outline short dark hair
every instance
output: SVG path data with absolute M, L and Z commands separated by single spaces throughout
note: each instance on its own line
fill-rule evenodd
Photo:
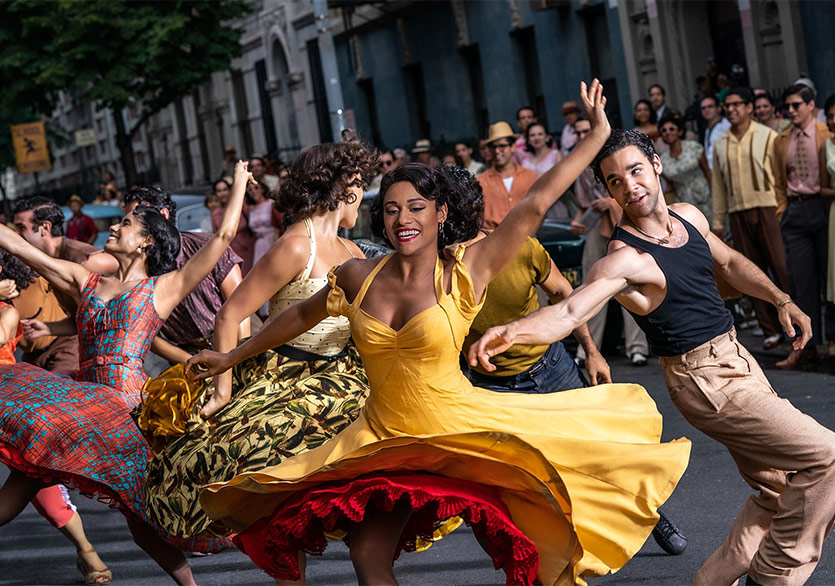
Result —
M 761 93 L 756 95 L 755 95 L 753 99 L 754 104 L 757 100 L 762 99 L 766 99 L 772 106 L 776 106 L 774 98 L 769 94 L 767 93 Z
M 39 227 L 46 222 L 50 222 L 51 226 L 50 233 L 51 236 L 59 237 L 64 236 L 64 224 L 65 218 L 61 209 L 53 200 L 39 196 L 34 196 L 16 202 L 12 211 L 14 215 L 27 211 L 33 211 L 32 221 L 33 227 Z
M 700 99 L 699 103 L 701 107 L 701 103 L 706 99 L 710 99 L 713 100 L 715 106 L 719 108 L 720 104 L 719 99 L 714 95 L 708 95 Z
M 376 151 L 358 141 L 336 143 L 327 143 L 311 146 L 303 150 L 290 167 L 288 175 L 281 181 L 275 207 L 289 216 L 290 221 L 298 221 L 311 216 L 318 210 L 335 211 L 342 201 L 349 202 L 353 196 L 348 189 L 353 185 L 352 176 L 360 174 L 360 182 L 368 182 L 377 171 L 378 159 Z
M 648 93 L 650 93 L 651 92 L 653 88 L 657 88 L 661 91 L 662 95 L 666 96 L 666 92 L 664 88 L 659 84 L 655 83 L 657 84 L 652 84 L 648 89 Z
M 483 222 L 484 204 L 482 189 L 477 179 L 465 169 L 458 166 L 443 166 L 437 169 L 418 163 L 410 163 L 398 168 L 385 176 L 382 181 L 380 190 L 370 209 L 370 217 L 371 229 L 375 236 L 384 238 L 390 246 L 384 230 L 383 205 L 385 195 L 390 187 L 396 183 L 405 181 L 411 184 L 422 197 L 435 202 L 436 206 L 447 205 L 447 218 L 438 239 L 438 246 L 440 250 L 452 243 L 468 241 L 475 237 Z
M 834 93 L 827 98 L 824 105 L 824 113 L 826 114 L 833 107 L 835 107 L 835 93 Z
M 750 89 L 743 87 L 737 87 L 729 90 L 724 98 L 726 102 L 729 96 L 735 95 L 739 97 L 742 102 L 746 104 L 750 104 L 754 101 L 754 97 L 753 93 Z
M 526 105 L 517 109 L 516 114 L 516 119 L 518 120 L 520 113 L 524 110 L 530 110 L 532 113 L 534 118 L 538 117 L 537 116 L 535 110 L 530 106 Z
M 815 99 L 815 92 L 811 88 L 804 84 L 795 84 L 790 86 L 783 92 L 782 97 L 783 103 L 790 95 L 799 95 L 805 103 L 809 103 Z
M 123 194 L 123 205 L 135 203 L 150 206 L 159 209 L 166 208 L 169 213 L 169 220 L 173 223 L 176 219 L 177 205 L 166 190 L 155 186 L 144 186 L 132 189 Z
M 630 146 L 634 146 L 640 149 L 652 164 L 656 152 L 652 140 L 642 132 L 635 130 L 613 129 L 608 139 L 591 164 L 595 177 L 599 183 L 606 185 L 606 181 L 602 174 L 601 167 L 602 161 L 619 151 Z
M 212 188 L 211 193 L 216 193 L 216 188 L 217 184 L 222 183 L 226 184 L 227 188 L 231 189 L 231 185 L 229 183 L 226 179 L 221 178 L 219 179 L 218 179 L 212 183 Z
M 651 103 L 646 99 L 639 99 L 635 104 L 633 111 L 641 104 L 645 104 L 648 108 L 650 113 L 649 123 L 655 124 L 657 121 L 657 114 L 654 109 Z M 633 116 L 634 125 L 638 126 L 638 122 Z
M 181 245 L 180 234 L 172 222 L 168 220 L 160 213 L 159 208 L 139 204 L 133 212 L 134 217 L 138 219 L 143 228 L 141 232 L 143 236 L 151 235 L 155 241 L 145 249 L 146 257 L 146 270 L 151 277 L 173 271 L 177 266 L 177 258 L 179 254 Z

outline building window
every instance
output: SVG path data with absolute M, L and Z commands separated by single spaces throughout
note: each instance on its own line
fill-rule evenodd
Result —
M 545 119 L 546 107 L 543 91 L 535 37 L 534 28 L 530 26 L 518 30 L 511 33 L 514 40 L 516 58 L 524 77 L 526 105 L 531 106 L 539 117 L 539 121 L 548 124 Z
M 265 136 L 267 153 L 276 153 L 278 150 L 278 145 L 272 107 L 271 99 L 266 89 L 267 74 L 264 60 L 260 60 L 255 63 L 256 77 Z
M 367 78 L 357 82 L 366 107 L 366 113 L 369 121 L 372 143 L 376 145 L 382 145 L 382 140 L 379 125 L 376 103 L 374 92 L 373 79 Z
M 244 153 L 248 154 L 254 151 L 251 129 L 249 123 L 247 96 L 245 90 L 243 76 L 241 71 L 232 71 L 232 77 L 233 95 L 235 103 L 236 116 L 240 133 L 241 144 Z
M 427 117 L 426 98 L 426 94 L 422 66 L 419 62 L 405 66 L 403 69 L 406 85 L 407 105 L 413 128 L 413 132 L 417 133 L 417 138 L 431 138 L 431 124 Z
M 328 106 L 324 78 L 321 63 L 321 57 L 317 40 L 314 39 L 307 42 L 307 51 L 311 76 L 311 80 L 319 130 L 320 141 L 324 143 L 333 141 L 330 116 Z
M 487 136 L 489 123 L 488 112 L 485 96 L 483 77 L 480 59 L 480 53 L 477 43 L 466 47 L 461 48 L 460 53 L 464 61 L 468 73 L 471 96 L 475 118 L 475 126 L 477 130 L 477 136 L 482 137 Z

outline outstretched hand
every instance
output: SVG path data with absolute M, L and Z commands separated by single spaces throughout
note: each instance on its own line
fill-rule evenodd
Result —
M 805 313 L 792 302 L 784 305 L 778 309 L 778 319 L 783 326 L 789 339 L 795 338 L 792 343 L 793 350 L 798 350 L 803 349 L 812 337 L 811 319 Z M 795 324 L 800 330 L 800 336 L 796 338 L 796 334 Z
M 483 368 L 489 372 L 495 371 L 497 367 L 490 362 L 490 358 L 503 352 L 513 345 L 515 336 L 509 323 L 504 325 L 491 328 L 486 331 L 475 343 L 471 345 L 468 355 L 468 360 L 471 366 L 476 366 L 480 363 Z
M 607 100 L 603 93 L 603 87 L 597 78 L 594 78 L 589 87 L 584 81 L 580 85 L 580 93 L 581 101 L 585 114 L 589 121 L 593 131 L 596 130 L 608 136 L 611 130 L 610 124 L 608 118 L 605 113 L 605 108 Z
M 23 332 L 26 337 L 32 340 L 51 335 L 51 333 L 48 325 L 42 321 L 34 319 L 24 319 L 20 322 L 23 327 Z
M 252 174 L 248 169 L 248 161 L 239 160 L 235 165 L 233 182 L 234 181 L 242 180 L 246 183 L 257 184 L 257 182 Z

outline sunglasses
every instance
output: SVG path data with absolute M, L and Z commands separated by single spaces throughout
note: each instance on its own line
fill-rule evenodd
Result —
M 383 160 L 379 163 L 383 166 L 388 167 L 393 165 L 394 163 L 394 161 L 388 160 Z
M 674 126 L 670 126 L 672 127 L 665 127 L 660 130 L 661 133 L 667 133 L 678 132 L 678 127 Z
M 725 102 L 725 107 L 728 108 L 737 108 L 747 103 L 742 101 L 741 101 L 738 101 L 734 102 Z
M 798 101 L 796 102 L 787 103 L 786 102 L 785 107 L 790 110 L 796 110 L 806 103 L 802 101 Z
M 505 144 L 492 144 L 488 145 L 488 148 L 492 150 L 502 150 L 510 148 L 512 145 L 508 143 L 503 143 Z

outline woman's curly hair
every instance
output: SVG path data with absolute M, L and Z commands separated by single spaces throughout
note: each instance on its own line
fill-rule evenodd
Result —
M 422 164 L 414 163 L 405 165 L 387 174 L 382 181 L 380 191 L 370 210 L 371 229 L 375 236 L 381 237 L 391 246 L 384 229 L 383 204 L 386 193 L 393 184 L 403 181 L 410 183 L 421 196 L 429 200 L 435 201 L 436 206 L 447 205 L 447 217 L 438 239 L 439 251 L 452 243 L 465 242 L 475 237 L 483 222 L 484 202 L 481 186 L 474 176 L 464 168 L 457 166 L 446 166 L 436 169 Z
M 311 216 L 318 210 L 335 211 L 342 201 L 352 203 L 355 197 L 348 191 L 351 186 L 367 185 L 377 170 L 378 156 L 374 149 L 358 142 L 344 142 L 342 143 L 325 143 L 309 147 L 303 150 L 293 163 L 287 176 L 282 179 L 275 205 L 276 209 L 286 214 L 292 222 L 298 221 Z M 354 175 L 359 175 L 360 179 L 355 179 Z
M 146 270 L 151 277 L 169 272 L 177 268 L 177 259 L 181 246 L 180 234 L 176 227 L 154 207 L 139 205 L 134 209 L 133 214 L 139 221 L 142 227 L 142 236 L 152 235 L 154 242 L 146 248 Z
M 2 267 L 2 271 L 0 271 L 0 280 L 10 279 L 14 281 L 18 291 L 22 291 L 35 281 L 36 275 L 29 267 L 16 257 L 12 255 L 4 250 L 0 249 L 0 267 Z

